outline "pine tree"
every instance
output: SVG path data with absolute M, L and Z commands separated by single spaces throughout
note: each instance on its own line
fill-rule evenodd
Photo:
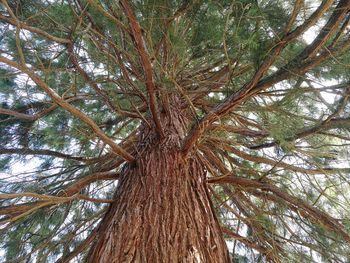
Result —
M 324 1 L 222 0 L 146 0 L 138 1 L 116 0 L 1 0 L 0 15 L 0 262 L 195 262 L 350 262 L 350 193 L 349 189 L 350 93 L 350 0 Z

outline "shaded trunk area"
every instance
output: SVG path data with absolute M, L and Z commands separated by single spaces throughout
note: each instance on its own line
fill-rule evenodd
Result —
M 161 119 L 166 137 L 160 141 L 153 127 L 144 126 L 139 136 L 139 143 L 136 153 L 136 164 L 124 166 L 115 196 L 115 200 L 100 225 L 98 237 L 88 256 L 88 262 L 153 262 L 229 262 L 228 251 L 217 220 L 212 209 L 205 181 L 205 170 L 195 155 L 185 160 L 180 151 L 180 145 L 188 125 L 184 114 L 177 109 L 175 103 L 171 103 L 166 112 L 161 113 Z

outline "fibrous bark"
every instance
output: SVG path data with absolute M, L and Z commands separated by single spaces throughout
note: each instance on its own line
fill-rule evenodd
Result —
M 181 142 L 185 135 L 188 123 L 184 113 L 180 110 L 176 99 L 173 100 L 164 112 L 160 113 L 163 128 L 166 137 L 160 140 L 154 127 L 150 128 L 146 126 L 140 131 L 135 163 L 126 165 L 121 173 L 119 183 L 115 195 L 115 201 L 100 224 L 98 237 L 88 256 L 88 262 L 201 262 L 229 262 L 228 251 L 217 220 L 213 212 L 206 186 L 205 179 L 206 173 L 203 167 L 195 155 L 189 156 L 185 159 L 181 151 Z

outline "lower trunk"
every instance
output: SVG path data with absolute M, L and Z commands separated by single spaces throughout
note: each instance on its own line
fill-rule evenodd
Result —
M 100 225 L 98 237 L 89 254 L 88 261 L 92 263 L 101 262 L 149 262 L 153 263 L 162 262 L 230 262 L 227 249 L 218 223 L 212 209 L 205 182 L 205 172 L 202 165 L 195 157 L 184 160 L 179 145 L 183 133 L 175 129 L 177 125 L 174 118 L 167 123 L 166 139 L 161 143 L 157 143 L 156 135 L 144 131 L 137 152 L 137 162 L 133 165 L 127 165 L 122 172 L 115 197 L 115 201 L 110 208 Z

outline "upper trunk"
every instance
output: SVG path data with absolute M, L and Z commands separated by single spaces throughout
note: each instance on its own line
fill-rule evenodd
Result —
M 174 99 L 165 113 L 160 114 L 165 136 L 161 141 L 153 128 L 144 127 L 139 136 L 140 140 L 135 152 L 137 160 L 135 164 L 125 166 L 121 175 L 116 193 L 114 202 L 100 225 L 98 239 L 90 251 L 88 262 L 95 262 L 195 262 L 229 262 L 228 252 L 218 223 L 212 209 L 205 182 L 205 170 L 195 155 L 185 160 L 180 150 L 180 145 L 188 125 L 186 117 L 177 107 Z

